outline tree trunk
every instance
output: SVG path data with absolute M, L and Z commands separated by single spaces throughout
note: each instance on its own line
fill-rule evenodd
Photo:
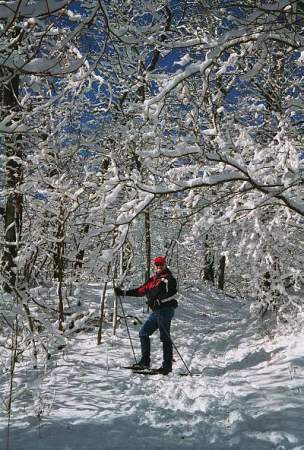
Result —
M 76 261 L 74 267 L 76 270 L 77 268 L 81 269 L 83 265 L 84 253 L 85 253 L 83 248 L 80 249 L 78 244 L 78 247 L 76 257 Z M 89 230 L 89 226 L 87 223 L 84 227 L 83 232 L 83 234 L 88 234 Z
M 4 277 L 4 289 L 9 292 L 16 287 L 16 258 L 18 254 L 22 227 L 23 196 L 20 189 L 23 179 L 23 166 L 22 164 L 23 154 L 21 146 L 21 136 L 16 134 L 5 137 L 4 141 L 6 150 L 6 155 L 7 159 L 6 164 L 6 203 L 4 209 L 4 220 L 5 224 L 4 241 L 4 247 L 1 266 L 1 270 Z M 1 100 L 1 114 L 0 118 L 2 119 L 8 115 L 19 110 L 18 98 L 19 82 L 19 76 L 11 74 L 11 78 L 9 82 L 3 85 L 0 90 Z M 0 78 L 8 78 L 9 74 L 0 68 Z
M 99 324 L 97 336 L 97 345 L 99 345 L 101 344 L 103 325 L 104 319 L 104 315 L 105 303 L 106 293 L 108 281 L 105 281 L 103 289 L 101 294 L 100 305 L 100 309 Z M 110 264 L 108 265 L 107 274 L 108 276 Z
M 205 242 L 205 256 L 204 275 L 204 279 L 208 281 L 210 281 L 214 284 L 215 277 L 214 260 L 214 256 L 212 250 L 209 245 L 208 239 L 208 235 L 206 235 Z
M 64 265 L 64 259 L 63 261 L 64 255 L 64 209 L 61 203 L 60 207 L 58 221 L 58 225 L 56 235 L 56 244 L 54 258 L 54 278 L 59 281 L 63 281 Z
M 145 223 L 145 242 L 146 262 L 145 281 L 146 281 L 150 278 L 151 258 L 151 238 L 150 217 L 150 212 L 148 208 L 144 213 Z
M 57 242 L 56 243 L 56 252 L 54 256 L 54 278 L 58 280 L 58 292 L 57 290 L 59 305 L 59 330 L 61 331 L 63 330 L 64 316 L 63 292 L 64 272 L 64 232 L 65 232 L 64 228 L 65 224 L 64 219 L 64 208 L 61 203 L 60 207 L 57 232 L 56 237 Z
M 226 257 L 223 254 L 220 259 L 219 268 L 218 289 L 224 290 L 225 272 Z

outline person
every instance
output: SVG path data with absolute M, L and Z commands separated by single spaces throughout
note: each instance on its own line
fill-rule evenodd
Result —
M 130 367 L 134 369 L 150 369 L 150 337 L 158 328 L 160 333 L 160 338 L 163 348 L 163 359 L 162 366 L 157 371 L 165 376 L 172 371 L 173 346 L 170 334 L 171 323 L 175 309 L 178 305 L 177 301 L 174 297 L 177 293 L 177 282 L 167 265 L 165 256 L 158 256 L 152 260 L 153 268 L 155 273 L 147 282 L 135 288 L 124 291 L 120 287 L 115 287 L 115 291 L 116 295 L 122 295 L 138 297 L 146 295 L 147 299 L 147 303 L 152 312 L 144 323 L 139 332 L 139 336 L 141 345 L 141 358 L 139 362 Z

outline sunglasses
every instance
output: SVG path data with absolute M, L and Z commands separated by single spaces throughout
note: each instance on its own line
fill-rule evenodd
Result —
M 154 266 L 159 267 L 161 267 L 165 264 L 156 262 L 155 264 L 154 262 Z

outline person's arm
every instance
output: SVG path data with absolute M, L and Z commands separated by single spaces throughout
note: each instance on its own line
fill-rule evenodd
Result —
M 128 296 L 141 297 L 145 295 L 146 293 L 146 284 L 148 283 L 144 283 L 143 285 L 138 286 L 138 287 L 127 290 L 123 290 L 123 289 L 117 287 L 114 289 L 116 294 L 117 295 Z
M 145 295 L 146 293 L 146 283 L 144 283 L 144 284 L 132 289 L 127 290 L 124 295 L 128 296 L 141 297 Z

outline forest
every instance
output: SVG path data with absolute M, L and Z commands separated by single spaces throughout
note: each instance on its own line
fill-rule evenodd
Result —
M 109 323 L 114 336 L 126 316 L 113 292 L 113 286 L 129 286 L 143 282 L 151 276 L 151 258 L 163 254 L 177 276 L 181 295 L 198 283 L 230 298 L 246 299 L 248 311 L 251 304 L 260 319 L 270 317 L 274 324 L 296 323 L 303 313 L 304 217 L 304 0 L 296 0 L 17 0 L 0 2 L 0 255 L 0 375 L 5 391 L 1 400 L 8 424 L 8 437 L 16 389 L 16 374 L 23 364 L 42 371 L 55 350 L 63 350 L 75 333 L 93 328 L 95 346 L 102 346 Z M 93 313 L 86 303 L 86 285 L 99 286 L 98 302 Z M 137 321 L 136 313 L 127 307 L 128 317 Z

